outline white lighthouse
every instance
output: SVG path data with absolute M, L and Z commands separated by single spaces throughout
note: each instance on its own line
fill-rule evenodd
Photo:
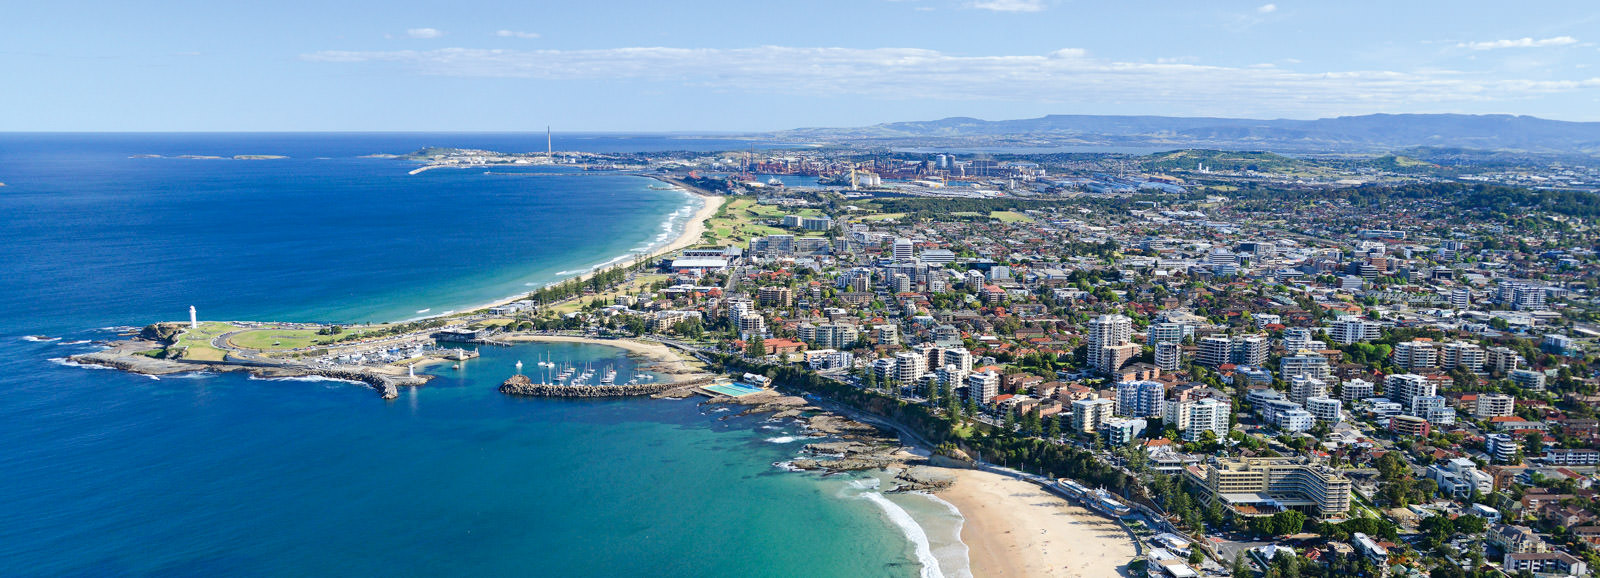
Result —
M 523 364 L 519 359 L 516 364 L 516 370 L 519 375 L 522 373 Z
M 189 309 L 190 317 L 190 329 L 197 329 L 198 327 L 197 315 L 196 308 L 191 305 Z

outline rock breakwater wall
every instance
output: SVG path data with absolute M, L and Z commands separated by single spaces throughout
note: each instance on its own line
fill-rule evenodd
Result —
M 621 385 L 570 385 L 533 383 L 527 376 L 518 374 L 508 379 L 498 388 L 501 393 L 509 395 L 533 397 L 564 397 L 587 398 L 639 396 L 656 394 L 669 390 L 693 386 L 698 382 L 711 383 L 709 378 L 687 382 L 675 382 Z

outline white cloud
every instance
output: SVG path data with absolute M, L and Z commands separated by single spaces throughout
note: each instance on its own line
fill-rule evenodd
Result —
M 540 38 L 540 34 L 532 32 L 506 30 L 502 29 L 495 32 L 494 36 L 501 37 L 527 39 L 533 39 Z
M 1266 14 L 1274 12 L 1277 10 L 1277 5 L 1270 3 L 1261 6 L 1257 8 L 1257 12 L 1262 14 Z
M 1469 48 L 1475 50 L 1486 50 L 1510 48 L 1529 48 L 1572 45 L 1578 43 L 1577 39 L 1570 36 L 1558 36 L 1544 39 L 1534 39 L 1530 37 L 1526 37 L 1519 39 L 1505 39 L 1492 41 L 1464 42 L 1456 46 L 1460 48 Z
M 1250 116 L 1271 114 L 1293 116 L 1374 112 L 1439 103 L 1502 102 L 1556 93 L 1600 88 L 1600 77 L 1575 80 L 1535 80 L 1447 70 L 1394 71 L 1372 70 L 1301 72 L 1285 68 L 1212 66 L 1180 62 L 1133 62 L 1091 58 L 1082 49 L 1066 49 L 1043 55 L 958 56 L 927 49 L 764 46 L 734 49 L 643 47 L 579 50 L 502 50 L 460 48 L 366 52 L 326 51 L 302 55 L 307 61 L 349 63 L 391 63 L 427 75 L 555 80 L 638 80 L 702 89 L 741 91 L 752 87 L 804 96 L 858 96 L 888 100 L 929 99 L 964 101 L 1006 101 L 1082 105 L 1143 103 L 1173 113 L 1192 111 Z
M 406 31 L 406 36 L 415 39 L 433 39 L 443 36 L 443 32 L 433 28 L 413 28 Z
M 984 0 L 970 4 L 971 8 L 1001 12 L 1039 12 L 1045 9 L 1043 0 Z

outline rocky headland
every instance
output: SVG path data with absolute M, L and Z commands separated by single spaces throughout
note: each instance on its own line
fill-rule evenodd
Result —
M 146 354 L 170 344 L 169 324 L 147 326 L 137 335 L 125 340 L 106 343 L 107 349 L 68 357 L 70 362 L 86 365 L 101 366 L 144 375 L 158 376 L 207 371 L 214 372 L 245 372 L 259 378 L 319 377 L 364 383 L 380 393 L 384 399 L 396 399 L 400 387 L 414 387 L 426 384 L 433 377 L 425 375 L 390 374 L 371 369 L 352 367 L 323 367 L 286 363 L 278 364 L 259 362 L 227 361 L 208 361 L 158 358 Z

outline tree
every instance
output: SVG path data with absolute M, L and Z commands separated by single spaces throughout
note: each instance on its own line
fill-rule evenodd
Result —
M 747 357 L 758 358 L 766 356 L 766 349 L 763 337 L 759 335 L 755 335 L 748 341 L 746 349 L 746 353 Z
M 696 318 L 688 318 L 673 325 L 671 329 L 675 333 L 692 340 L 698 340 L 704 335 L 704 326 L 700 319 Z
M 1543 434 L 1535 432 L 1527 434 L 1524 439 L 1524 454 L 1530 456 L 1536 456 L 1543 455 Z
M 1473 535 L 1483 533 L 1487 527 L 1487 522 L 1485 518 L 1474 515 L 1464 515 L 1457 517 L 1454 521 L 1455 527 L 1458 532 Z
M 1254 574 L 1250 569 L 1244 558 L 1244 553 L 1240 552 L 1234 559 L 1231 569 L 1231 574 L 1232 578 L 1254 578 Z
M 1204 555 L 1199 547 L 1193 547 L 1187 561 L 1192 565 L 1200 565 L 1205 559 Z

